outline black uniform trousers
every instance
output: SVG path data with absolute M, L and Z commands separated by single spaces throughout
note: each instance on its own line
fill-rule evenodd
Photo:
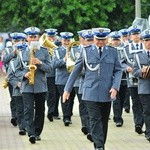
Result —
M 22 96 L 23 96 L 24 112 L 24 117 L 25 121 L 26 129 L 28 133 L 28 136 L 32 136 L 31 135 L 35 136 L 39 136 L 41 133 L 43 129 L 44 124 L 45 112 L 45 106 L 46 92 L 38 93 L 24 93 L 23 91 Z
M 88 112 L 89 118 L 90 127 L 91 131 L 92 138 L 94 142 L 94 147 L 97 148 L 101 148 L 105 149 L 104 146 L 106 141 L 108 128 L 108 123 L 110 112 L 111 106 L 111 102 L 99 102 L 89 101 L 85 101 Z
M 63 102 L 62 96 L 63 96 L 64 89 L 65 85 L 57 85 L 57 88 L 59 93 L 61 97 L 61 103 L 63 115 L 63 121 L 65 121 L 67 119 L 71 120 L 71 116 L 73 115 L 73 108 L 75 95 L 74 87 L 72 90 L 70 94 L 69 100 L 64 103 Z

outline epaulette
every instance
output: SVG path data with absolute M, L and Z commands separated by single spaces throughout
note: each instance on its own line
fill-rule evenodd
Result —
M 40 48 L 44 50 L 48 50 L 48 48 L 41 46 Z
M 89 48 L 93 46 L 91 45 L 88 45 L 84 46 L 84 48 Z

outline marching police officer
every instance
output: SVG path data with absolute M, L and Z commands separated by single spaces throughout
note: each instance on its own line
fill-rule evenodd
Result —
M 53 68 L 53 71 L 48 74 L 46 74 L 47 78 L 48 93 L 47 94 L 47 104 L 48 108 L 47 119 L 48 117 L 49 121 L 53 121 L 53 118 L 58 119 L 60 119 L 58 109 L 59 97 L 60 97 L 58 92 L 56 91 L 57 89 L 55 83 L 55 68 Z M 53 44 L 54 44 L 56 39 L 57 33 L 57 29 L 50 28 L 45 30 L 47 35 L 47 39 Z M 53 61 L 54 58 L 54 49 L 56 48 L 48 48 L 49 50 L 50 56 Z
M 112 100 L 116 99 L 117 91 L 119 91 L 120 84 L 122 75 L 122 68 L 120 62 L 118 58 L 117 50 L 114 48 L 107 45 L 108 41 L 108 36 L 110 32 L 110 29 L 106 28 L 97 28 L 93 30 L 94 32 L 94 45 L 90 45 L 86 47 L 83 49 L 83 53 L 80 57 L 76 63 L 75 67 L 70 76 L 65 87 L 65 92 L 64 90 L 63 99 L 65 103 L 69 98 L 69 96 L 73 86 L 74 82 L 83 69 L 84 63 L 85 65 L 85 76 L 83 85 L 83 89 L 82 100 L 84 100 L 86 104 L 87 109 L 90 120 L 90 126 L 93 142 L 94 140 L 94 146 L 96 150 L 104 150 L 105 148 L 105 144 L 107 136 L 108 122 L 111 106 L 111 104 Z
M 62 97 L 64 90 L 65 85 L 70 74 L 67 70 L 67 68 L 66 64 L 67 60 L 68 48 L 72 41 L 73 35 L 73 33 L 69 32 L 61 32 L 60 34 L 62 39 L 61 42 L 62 42 L 62 46 L 55 49 L 54 56 L 54 61 L 56 69 L 55 83 L 57 86 L 58 91 L 61 96 L 61 101 L 63 116 L 63 121 L 65 126 L 70 126 L 68 125 L 72 123 L 71 119 L 73 106 L 73 103 L 75 95 L 74 89 L 72 90 L 70 98 L 70 101 L 66 102 L 67 103 L 62 103 Z
M 127 84 L 126 81 L 126 75 L 124 71 L 122 77 L 121 82 L 120 89 L 117 95 L 117 97 L 116 101 L 113 102 L 113 106 L 114 116 L 114 122 L 115 122 L 117 127 L 121 127 L 123 124 L 122 111 L 123 113 L 123 107 L 126 95 Z M 124 56 L 123 49 L 124 48 L 121 44 L 121 32 L 119 31 L 115 31 L 111 32 L 109 36 L 110 36 L 111 42 L 111 46 L 117 49 L 119 58 L 120 58 L 120 62 L 121 64 L 124 60 Z
M 43 47 L 40 47 L 40 43 L 38 42 L 39 38 L 40 29 L 36 27 L 29 27 L 24 30 L 24 31 L 27 35 L 28 46 L 25 51 L 21 51 L 20 56 L 21 61 L 20 62 L 20 66 L 16 70 L 17 73 L 22 73 L 21 87 L 20 87 L 23 98 L 24 108 L 24 115 L 26 127 L 27 132 L 29 137 L 29 141 L 34 144 L 35 142 L 36 144 L 36 140 L 41 140 L 40 136 L 42 132 L 44 123 L 45 111 L 45 102 L 47 89 L 46 74 L 52 71 L 53 65 L 51 61 L 50 62 L 50 57 L 47 49 Z
M 141 34 L 142 42 L 144 46 L 144 50 L 136 55 L 135 60 L 135 62 L 133 68 L 133 75 L 136 77 L 138 77 L 138 93 L 140 97 L 143 107 L 143 111 L 144 121 L 146 129 L 145 134 L 146 139 L 150 142 L 150 76 L 149 76 L 150 74 L 149 69 L 148 69 L 150 65 L 150 29 L 145 29 Z
M 141 31 L 140 26 L 136 25 L 129 27 L 130 39 L 133 41 L 127 45 L 124 51 L 124 53 L 126 58 L 125 62 L 123 62 L 124 67 L 126 68 L 127 78 L 127 84 L 129 88 L 130 96 L 131 94 L 132 104 L 133 114 L 134 118 L 135 130 L 138 134 L 142 134 L 143 133 L 142 129 L 143 125 L 143 118 L 142 116 L 143 110 L 140 98 L 139 99 L 137 84 L 138 86 L 138 80 L 137 78 L 133 76 L 132 71 L 133 71 L 134 55 L 139 52 L 143 50 L 143 46 L 141 42 L 140 35 Z
M 23 37 L 19 34 L 16 32 L 12 33 L 11 32 L 10 36 L 12 40 L 12 45 L 13 43 L 12 47 L 11 45 L 5 48 L 5 53 L 3 59 L 4 65 L 6 72 L 7 75 L 7 72 L 10 62 L 13 58 L 16 58 L 17 54 L 17 50 L 13 48 L 13 44 L 14 46 L 17 42 L 21 42 L 23 39 Z M 12 95 L 13 91 L 13 89 L 12 85 L 8 82 L 8 87 L 11 99 L 10 103 L 11 113 L 11 123 L 15 126 L 17 126 L 16 113 L 16 106 L 15 99 Z
M 26 133 L 24 117 L 24 109 L 23 100 L 22 96 L 20 92 L 21 78 L 21 74 L 16 74 L 17 62 L 17 60 L 19 56 L 19 51 L 21 50 L 25 50 L 27 46 L 25 43 L 26 35 L 23 33 L 12 33 L 11 36 L 15 34 L 15 36 L 17 36 L 21 38 L 22 36 L 22 42 L 16 43 L 14 46 L 13 44 L 14 50 L 18 51 L 17 52 L 17 56 L 10 60 L 10 61 L 7 72 L 7 76 L 8 82 L 12 85 L 13 89 L 13 91 L 12 95 L 14 98 L 16 106 L 16 116 L 17 122 L 19 129 L 19 135 L 25 135 Z

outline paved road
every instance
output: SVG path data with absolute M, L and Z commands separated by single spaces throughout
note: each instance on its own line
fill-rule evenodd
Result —
M 45 123 L 43 132 L 41 136 L 42 140 L 37 142 L 36 144 L 30 144 L 27 136 L 20 136 L 18 133 L 18 128 L 11 125 L 10 120 L 10 112 L 9 103 L 10 99 L 9 96 L 8 89 L 3 89 L 0 85 L 0 150 L 94 150 L 93 145 L 90 141 L 87 140 L 85 134 L 84 136 L 80 130 L 80 119 L 78 115 L 78 102 L 76 99 L 74 109 L 74 115 L 72 118 L 73 124 L 68 127 L 64 127 L 62 120 L 54 120 L 54 122 L 49 122 L 47 118 L 45 118 Z M 112 119 L 109 122 L 109 126 L 108 139 L 106 145 L 106 150 L 150 150 L 150 143 L 146 141 L 144 135 L 139 135 L 134 132 L 133 116 L 132 112 L 128 114 L 124 113 L 123 115 L 124 119 L 124 126 L 119 128 L 116 127 Z M 62 117 L 61 108 L 60 106 L 60 108 L 60 113 Z M 0 77 L 0 84 L 2 80 L 2 77 Z M 112 112 L 111 114 L 110 118 L 113 118 Z

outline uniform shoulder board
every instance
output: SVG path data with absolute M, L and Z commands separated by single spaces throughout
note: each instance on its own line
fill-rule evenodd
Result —
M 49 50 L 45 47 L 41 46 L 41 49 L 45 50 Z
M 91 45 L 88 45 L 84 46 L 84 48 L 89 48 L 93 46 Z
M 107 45 L 108 47 L 113 48 L 115 47 L 110 46 L 112 45 Z

